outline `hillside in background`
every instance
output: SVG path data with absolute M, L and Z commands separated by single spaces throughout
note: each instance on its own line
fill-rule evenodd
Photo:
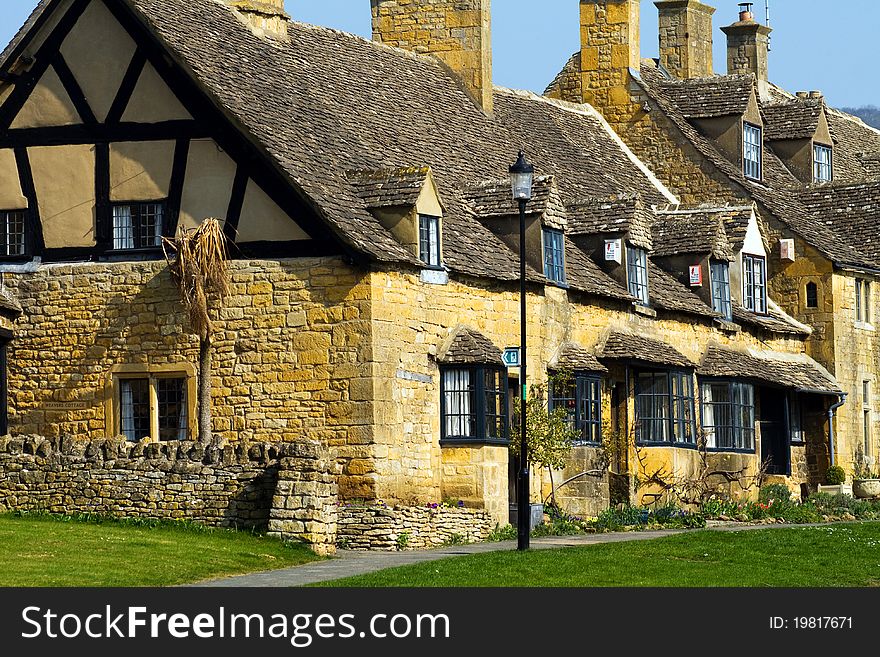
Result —
M 859 108 L 840 108 L 845 112 L 855 115 L 863 119 L 868 124 L 876 128 L 880 129 L 880 109 L 876 106 L 871 105 Z

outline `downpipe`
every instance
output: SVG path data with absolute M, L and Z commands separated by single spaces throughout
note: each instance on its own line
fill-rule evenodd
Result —
M 836 464 L 834 445 L 834 422 L 836 411 L 839 408 L 844 405 L 847 399 L 847 393 L 840 393 L 839 401 L 830 407 L 828 411 L 829 423 L 829 437 L 830 459 L 830 465 L 833 466 Z

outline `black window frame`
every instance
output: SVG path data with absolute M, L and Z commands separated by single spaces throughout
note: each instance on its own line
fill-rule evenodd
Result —
M 710 261 L 710 280 L 713 310 L 724 317 L 728 321 L 732 321 L 733 317 L 732 295 L 730 277 L 730 263 L 726 261 L 714 259 Z M 719 272 L 725 272 L 722 278 L 717 277 Z
M 696 397 L 693 371 L 676 369 L 653 369 L 643 368 L 634 370 L 634 406 L 636 414 L 636 443 L 641 446 L 667 446 L 694 449 L 698 448 Z M 656 399 L 666 399 L 666 416 L 644 418 L 640 412 L 643 397 L 652 397 L 652 408 Z M 645 421 L 655 423 L 665 422 L 665 440 L 644 439 Z M 643 376 L 651 376 L 654 382 L 665 379 L 666 392 L 646 392 L 642 390 L 642 380 Z M 686 394 L 676 394 L 676 380 L 679 385 L 678 390 L 681 391 L 681 383 L 687 382 Z M 690 419 L 684 416 L 684 407 L 689 401 Z M 682 437 L 682 429 L 690 429 L 690 437 Z
M 742 278 L 743 296 L 743 307 L 750 312 L 761 315 L 768 315 L 767 281 L 768 277 L 766 257 L 753 254 L 742 254 L 742 261 L 743 274 Z M 756 280 L 754 263 L 761 262 L 762 278 L 759 286 Z M 757 290 L 761 291 L 760 301 L 763 307 L 759 310 L 756 303 L 760 298 L 756 296 Z
M 833 166 L 834 162 L 833 155 L 833 147 L 818 143 L 813 143 L 813 182 L 819 184 L 824 183 L 833 182 Z M 820 161 L 818 157 L 819 153 L 827 153 L 828 157 L 827 163 Z M 827 177 L 822 177 L 822 172 L 827 172 Z
M 583 436 L 573 443 L 577 446 L 598 446 L 602 444 L 602 377 L 596 373 L 582 372 L 575 372 L 569 376 L 559 373 L 551 373 L 548 400 L 548 409 L 552 412 L 560 407 L 564 408 L 568 417 L 569 424 Z
M 418 220 L 419 242 L 419 258 L 428 268 L 435 269 L 442 269 L 441 244 L 440 221 L 440 217 L 438 216 L 423 214 L 418 214 Z M 432 243 L 430 234 L 431 226 L 435 226 L 436 242 Z
M 545 226 L 542 229 L 542 243 L 544 259 L 544 276 L 550 281 L 562 285 L 566 285 L 565 256 L 565 244 L 563 231 Z
M 638 300 L 639 304 L 646 307 L 650 305 L 650 285 L 648 269 L 648 254 L 646 249 L 626 243 L 627 271 L 627 280 L 629 293 Z M 640 280 L 641 273 L 643 280 Z
M 748 381 L 724 378 L 703 377 L 699 379 L 700 399 L 700 426 L 706 439 L 706 452 L 727 453 L 757 454 L 757 434 L 756 389 L 754 384 Z M 705 386 L 726 386 L 728 399 L 720 401 L 709 401 L 705 391 Z M 731 420 L 729 425 L 718 425 L 715 416 L 714 407 L 730 406 L 729 416 Z M 732 445 L 718 446 L 718 426 L 731 430 Z M 713 407 L 713 425 L 706 425 L 707 406 Z M 743 410 L 748 410 L 751 420 L 750 429 L 743 420 Z M 746 389 L 750 390 L 751 405 L 746 404 L 743 393 Z M 709 428 L 714 429 L 714 445 L 709 444 Z M 745 438 L 750 438 L 751 447 L 747 447 L 748 442 Z M 739 397 L 734 393 L 737 388 L 740 392 Z M 739 448 L 737 444 L 744 445 Z
M 0 240 L 3 250 L 0 254 L 0 261 L 13 261 L 27 259 L 31 256 L 31 250 L 29 242 L 29 209 L 4 209 L 0 211 Z M 20 242 L 21 253 L 9 253 L 9 237 L 10 233 L 9 229 L 10 219 L 12 215 L 19 215 L 21 223 Z
M 154 251 L 160 250 L 162 246 L 162 237 L 165 233 L 166 223 L 168 219 L 168 199 L 146 201 L 122 201 L 110 203 L 110 246 L 109 251 L 116 253 Z M 116 208 L 131 207 L 131 214 L 132 246 L 116 247 L 117 239 Z M 144 246 L 141 242 L 143 225 L 144 209 L 148 206 L 158 206 L 161 210 L 159 225 L 154 227 L 156 243 Z
M 801 394 L 794 392 L 789 395 L 788 401 L 790 444 L 800 446 L 806 444 L 806 437 L 804 425 L 804 406 Z
M 445 364 L 440 366 L 440 445 L 484 444 L 505 446 L 509 444 L 508 391 L 508 376 L 506 367 L 487 364 Z M 447 435 L 447 422 L 448 412 L 447 405 L 446 374 L 453 371 L 467 373 L 469 378 L 469 402 L 472 407 L 466 415 L 472 418 L 471 425 L 475 430 L 475 436 Z M 502 436 L 489 436 L 487 430 L 490 418 L 495 418 L 496 426 L 502 426 Z M 494 396 L 496 413 L 489 413 L 489 395 Z M 490 388 L 488 384 L 490 376 L 496 377 L 497 388 Z M 465 417 L 461 413 L 456 417 Z
M 869 457 L 873 455 L 873 417 L 871 400 L 872 394 L 872 380 L 863 380 L 862 385 L 862 416 L 863 448 L 864 455 Z
M 749 180 L 763 181 L 763 128 L 755 124 L 748 122 L 743 122 L 743 173 Z M 756 148 L 757 160 L 750 159 L 746 156 L 752 148 Z M 751 135 L 757 135 L 757 144 L 748 138 Z

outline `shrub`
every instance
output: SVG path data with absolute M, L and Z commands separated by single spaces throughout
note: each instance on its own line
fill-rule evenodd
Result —
M 517 529 L 514 525 L 508 524 L 503 526 L 497 525 L 490 532 L 486 540 L 489 542 L 499 542 L 509 540 L 514 540 L 518 538 Z
M 826 475 L 826 480 L 829 485 L 839 485 L 846 482 L 846 474 L 842 467 L 838 465 L 834 465 L 829 468 Z
M 759 501 L 766 504 L 772 501 L 777 504 L 784 503 L 791 505 L 791 493 L 787 486 L 780 484 L 771 484 L 761 488 L 759 494 Z

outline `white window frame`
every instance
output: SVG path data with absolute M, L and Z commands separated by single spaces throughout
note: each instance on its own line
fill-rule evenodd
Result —
M 743 172 L 746 177 L 752 180 L 762 181 L 763 159 L 763 132 L 761 127 L 751 123 L 743 122 Z
M 629 293 L 638 300 L 641 305 L 645 306 L 649 306 L 650 301 L 649 280 L 647 261 L 647 251 L 641 247 L 637 247 L 627 244 L 626 248 L 627 266 L 627 277 Z
M 824 144 L 814 143 L 813 148 L 813 179 L 815 183 L 833 182 L 833 148 Z
M 767 288 L 767 259 L 763 256 L 752 254 L 742 254 L 743 306 L 746 310 L 762 315 L 766 315 L 768 311 Z M 759 262 L 761 266 L 760 276 L 756 276 L 756 266 Z
M 438 269 L 442 267 L 440 240 L 440 218 L 436 216 L 423 214 L 418 214 L 418 220 L 419 242 L 419 258 L 427 265 L 432 268 Z

